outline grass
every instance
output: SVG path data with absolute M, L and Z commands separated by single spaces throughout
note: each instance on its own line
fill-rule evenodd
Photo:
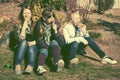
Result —
M 16 75 L 13 73 L 13 69 L 8 67 L 4 67 L 5 64 L 12 65 L 13 63 L 13 59 L 14 53 L 9 50 L 1 49 L 0 50 L 0 74 L 1 72 L 0 76 L 0 80 L 100 80 L 109 79 L 107 80 L 115 78 L 120 79 L 120 71 L 119 73 L 120 69 L 120 68 L 116 68 L 111 66 L 112 65 L 107 65 L 97 66 L 93 64 L 83 61 L 82 60 L 86 58 L 84 57 L 79 55 L 77 56 L 81 59 L 78 65 L 75 66 L 71 69 L 65 69 L 61 72 L 60 73 L 52 72 L 48 71 L 48 72 L 41 76 L 40 75 L 36 75 L 34 72 L 30 75 Z M 50 69 L 47 66 L 48 70 Z M 22 67 L 24 67 L 23 64 Z
M 92 39 L 96 39 L 100 37 L 102 35 L 99 33 L 93 32 L 89 32 L 89 36 L 90 35 Z
M 120 16 L 118 16 L 111 14 L 106 14 L 106 17 L 111 18 L 115 20 L 120 20 Z

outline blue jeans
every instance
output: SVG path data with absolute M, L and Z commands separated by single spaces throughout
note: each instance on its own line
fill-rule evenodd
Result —
M 25 53 L 27 53 L 27 60 L 28 58 L 27 62 L 28 60 L 27 65 L 31 65 L 33 68 L 35 64 L 35 61 L 37 53 L 37 49 L 36 45 L 30 46 L 27 45 L 27 40 L 22 40 L 19 45 L 18 48 L 18 50 L 16 56 L 15 65 L 21 64 L 22 61 L 24 57 Z
M 46 58 L 48 55 L 48 49 L 44 48 L 43 48 L 39 50 L 39 52 L 45 54 Z M 52 47 L 56 45 L 59 46 L 56 40 L 53 40 L 49 43 L 51 44 L 47 47 Z
M 69 60 L 73 59 L 77 53 L 78 52 L 84 48 L 85 48 L 85 45 L 82 43 L 78 43 L 75 41 L 73 42 L 67 46 L 70 47 L 69 58 Z M 97 55 L 101 58 L 102 58 L 106 55 L 105 54 L 98 46 L 90 37 L 88 37 L 84 38 L 88 41 L 88 44 L 92 50 L 96 52 Z
M 70 46 L 69 59 L 70 60 L 74 58 L 76 57 L 74 56 L 76 56 L 79 44 L 75 41 L 73 42 L 68 46 Z
M 70 60 L 74 58 L 75 58 L 76 55 L 78 50 L 79 45 L 80 44 L 75 41 L 69 44 L 65 44 L 63 47 L 62 45 L 62 53 L 65 60 Z
M 52 49 L 53 46 L 58 46 L 59 49 L 59 45 L 58 45 L 57 41 L 53 40 L 50 42 L 50 45 L 48 46 L 48 48 L 41 48 L 39 51 L 40 54 L 39 54 L 39 57 L 38 57 L 38 65 L 44 65 L 44 62 L 45 62 L 45 58 L 47 58 L 48 57 L 48 52 L 50 52 L 52 50 L 53 51 L 53 54 L 55 57 L 54 58 L 56 60 L 60 55 L 54 52 L 54 50 Z M 59 51 L 60 49 L 56 51 Z M 54 55 L 56 54 L 57 56 Z M 45 55 L 44 57 L 43 55 Z M 51 50 L 49 51 L 49 50 Z M 56 58 L 56 57 L 58 57 Z M 54 53 L 55 53 L 55 54 Z
M 88 37 L 84 38 L 88 41 L 88 45 L 90 46 L 92 50 L 96 52 L 96 55 L 97 53 L 99 57 L 102 58 L 106 55 L 105 54 L 98 46 L 90 37 Z

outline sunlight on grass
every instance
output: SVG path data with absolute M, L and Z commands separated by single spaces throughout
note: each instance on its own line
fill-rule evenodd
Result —
M 8 50 L 2 50 L 4 49 L 0 50 L 1 53 L 0 54 L 1 55 L 0 58 L 0 80 L 74 80 L 72 79 L 77 80 L 96 80 L 105 79 L 118 78 L 119 80 L 120 76 L 119 78 L 120 72 L 119 73 L 120 69 L 120 68 L 115 68 L 110 65 L 97 66 L 93 64 L 83 61 L 79 62 L 79 64 L 70 69 L 63 68 L 65 69 L 61 72 L 60 73 L 52 72 L 49 71 L 43 75 L 42 76 L 36 75 L 37 74 L 33 72 L 31 75 L 16 75 L 13 73 L 13 69 L 11 68 L 6 68 L 2 66 L 5 64 L 13 64 L 13 59 L 14 53 Z

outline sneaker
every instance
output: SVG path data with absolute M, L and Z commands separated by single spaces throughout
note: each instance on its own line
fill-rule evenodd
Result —
M 18 74 L 16 75 L 21 74 L 21 66 L 20 65 L 16 65 L 15 68 L 15 74 Z
M 24 74 L 31 74 L 33 70 L 33 67 L 31 66 L 29 64 L 23 73 Z
M 58 72 L 62 71 L 62 70 L 64 66 L 64 61 L 61 59 L 56 63 L 57 69 L 56 71 Z
M 78 64 L 79 59 L 77 58 L 72 58 L 74 59 L 70 60 L 70 64 Z
M 73 67 L 74 65 L 78 64 L 79 59 L 77 58 L 72 58 L 74 59 L 70 60 L 68 67 L 69 68 Z
M 42 74 L 46 72 L 47 70 L 43 67 L 45 66 L 38 66 L 37 70 L 38 72 L 38 74 Z
M 117 62 L 117 61 L 112 59 L 112 58 L 105 56 L 106 57 L 102 58 L 101 63 L 105 64 L 109 63 L 110 64 L 116 64 Z

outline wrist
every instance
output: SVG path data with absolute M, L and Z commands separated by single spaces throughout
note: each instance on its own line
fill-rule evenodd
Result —
M 36 42 L 36 41 L 33 42 L 35 46 Z
M 57 31 L 54 32 L 57 33 Z

